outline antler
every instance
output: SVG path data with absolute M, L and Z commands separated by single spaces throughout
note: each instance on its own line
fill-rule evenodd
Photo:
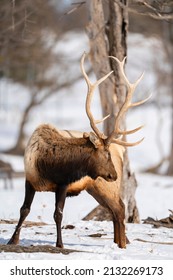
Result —
M 84 62 L 86 54 L 85 51 L 81 59 L 81 70 L 82 72 L 88 87 L 88 91 L 86 101 L 86 111 L 88 118 L 89 118 L 91 127 L 95 133 L 99 138 L 100 139 L 104 139 L 107 137 L 103 134 L 105 133 L 100 132 L 96 125 L 97 124 L 102 122 L 107 119 L 110 115 L 108 115 L 102 119 L 100 120 L 95 120 L 91 112 L 90 107 L 93 95 L 95 88 L 110 76 L 113 71 L 109 72 L 108 74 L 101 78 L 99 80 L 92 84 L 87 75 L 84 68 Z
M 110 145 L 112 141 L 113 142 L 123 146 L 133 146 L 137 145 L 142 142 L 144 138 L 134 143 L 129 143 L 122 140 L 117 136 L 131 134 L 143 128 L 143 126 L 140 126 L 132 130 L 128 131 L 123 131 L 119 128 L 120 122 L 120 121 L 129 108 L 140 105 L 146 102 L 151 96 L 151 95 L 145 99 L 139 102 L 133 103 L 131 103 L 132 97 L 135 90 L 137 86 L 143 77 L 144 73 L 141 75 L 135 83 L 130 83 L 127 78 L 124 72 L 124 66 L 126 57 L 122 60 L 124 61 L 119 61 L 116 57 L 112 56 L 109 56 L 112 58 L 118 63 L 120 70 L 124 80 L 124 82 L 127 88 L 127 94 L 126 99 L 123 105 L 116 118 L 115 122 L 114 129 L 108 138 L 105 140 L 107 145 Z

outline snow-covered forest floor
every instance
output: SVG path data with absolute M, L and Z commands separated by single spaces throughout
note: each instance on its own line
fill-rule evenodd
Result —
M 170 131 L 170 120 L 171 112 L 167 103 L 159 111 L 153 102 L 156 94 L 154 89 L 156 80 L 152 68 L 153 63 L 158 55 L 163 56 L 159 42 L 155 39 L 144 40 L 140 35 L 130 35 L 129 40 L 129 46 L 127 70 L 130 80 L 135 80 L 144 69 L 146 73 L 137 94 L 139 100 L 144 93 L 153 92 L 153 98 L 149 104 L 130 111 L 127 117 L 127 127 L 130 129 L 145 123 L 145 129 L 129 139 L 131 142 L 145 135 L 145 140 L 137 147 L 129 149 L 129 155 L 132 169 L 136 174 L 138 185 L 136 196 L 141 220 L 140 224 L 127 224 L 127 235 L 130 242 L 126 249 L 120 249 L 113 242 L 113 233 L 112 222 L 81 221 L 83 217 L 91 211 L 98 203 L 84 191 L 79 197 L 67 198 L 64 213 L 63 226 L 74 225 L 72 229 L 63 229 L 63 240 L 65 248 L 80 250 L 68 255 L 44 253 L 7 253 L 3 251 L 0 255 L 0 259 L 98 259 L 139 260 L 143 259 L 152 260 L 173 260 L 173 230 L 164 227 L 154 228 L 150 225 L 142 223 L 142 219 L 149 217 L 160 219 L 169 216 L 168 209 L 172 209 L 173 177 L 149 174 L 142 171 L 157 164 L 163 155 L 169 155 Z M 26 127 L 26 132 L 29 136 L 39 122 L 50 122 L 55 124 L 58 128 L 63 129 L 90 130 L 84 109 L 85 95 L 86 88 L 84 82 L 80 81 L 71 89 L 69 95 L 64 91 L 57 94 L 39 107 L 34 109 L 30 117 L 30 121 Z M 37 193 L 27 220 L 45 222 L 47 225 L 24 227 L 21 232 L 21 245 L 55 245 L 56 233 L 53 217 L 54 207 L 54 193 Z M 4 149 L 12 146 L 15 142 L 20 115 L 27 103 L 29 97 L 27 89 L 4 79 L 1 83 L 1 102 L 4 89 L 6 93 L 6 98 L 0 112 L 0 148 Z M 24 192 L 24 178 L 13 180 L 13 189 L 4 189 L 3 180 L 0 180 L 0 244 L 6 244 L 14 230 L 16 224 L 7 224 L 1 220 L 17 220 L 19 216 L 19 210 L 23 202 Z M 72 43 L 68 47 L 69 52 L 78 45 L 81 54 L 88 48 L 85 36 L 77 34 L 67 36 Z M 11 162 L 16 171 L 23 171 L 23 158 L 15 156 L 8 156 L 1 153 L 0 158 Z M 100 114 L 99 98 L 97 93 L 93 102 L 93 111 L 96 116 Z M 157 55 L 154 50 L 157 46 L 158 50 Z M 168 167 L 164 165 L 162 172 Z M 138 41 L 138 47 L 134 47 Z
M 65 206 L 63 224 L 64 229 L 62 230 L 64 246 L 65 248 L 78 250 L 84 252 L 78 252 L 67 255 L 60 254 L 36 253 L 23 253 L 22 254 L 1 252 L 0 259 L 94 259 L 110 259 L 129 260 L 153 259 L 173 260 L 173 230 L 164 227 L 156 228 L 150 225 L 141 223 L 139 224 L 127 224 L 127 235 L 130 241 L 126 249 L 120 249 L 113 242 L 113 231 L 112 222 L 83 221 L 81 220 L 97 203 L 87 193 L 83 192 L 80 196 L 73 198 L 67 198 Z M 172 205 L 173 178 L 169 178 L 162 176 L 157 176 L 137 173 L 138 187 L 136 197 L 140 213 L 141 220 L 149 216 L 155 218 L 163 218 L 169 215 L 168 209 L 171 209 Z M 24 227 L 21 232 L 21 240 L 20 244 L 25 246 L 34 245 L 50 245 L 55 246 L 56 232 L 53 216 L 54 208 L 54 195 L 51 193 L 37 193 L 27 220 L 34 222 L 40 222 L 40 225 L 29 227 Z M 4 190 L 2 183 L 0 188 L 1 196 L 0 216 L 2 220 L 17 220 L 19 216 L 19 210 L 23 201 L 24 189 L 24 179 L 16 179 L 14 182 L 14 190 Z M 14 230 L 16 223 L 12 224 L 7 224 L 2 221 L 0 225 L 0 244 L 6 244 Z M 74 227 L 64 228 L 70 224 Z M 47 225 L 42 225 L 43 221 Z

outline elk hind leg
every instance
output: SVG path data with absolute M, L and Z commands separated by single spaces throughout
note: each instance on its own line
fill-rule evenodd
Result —
M 58 186 L 55 195 L 55 200 L 56 198 L 55 207 L 54 218 L 56 225 L 57 232 L 57 236 L 56 247 L 63 248 L 62 237 L 61 229 L 61 225 L 63 214 L 63 210 L 65 202 L 67 190 L 67 187 L 63 186 Z
M 20 210 L 20 216 L 19 221 L 13 234 L 11 238 L 8 242 L 8 244 L 13 244 L 17 245 L 19 242 L 19 237 L 22 225 L 24 221 L 28 215 L 30 211 L 30 209 L 35 193 L 35 191 L 29 181 L 26 180 L 25 185 L 25 195 L 24 202 Z

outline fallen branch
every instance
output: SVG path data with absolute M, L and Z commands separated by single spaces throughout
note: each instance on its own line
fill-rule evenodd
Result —
M 87 236 L 94 238 L 101 238 L 102 236 L 106 236 L 108 234 L 102 233 L 93 233 L 95 234 L 90 234 Z
M 71 249 L 67 249 L 54 247 L 49 245 L 45 245 L 29 246 L 11 245 L 0 244 L 0 252 L 5 252 L 22 253 L 48 253 L 57 254 L 61 253 L 65 255 L 67 255 L 71 253 L 77 252 L 81 252 L 90 253 L 90 252 L 83 251 Z
M 49 225 L 43 222 L 38 222 L 28 221 L 24 221 L 23 226 L 24 227 L 40 226 L 42 226 Z M 17 224 L 18 221 L 16 220 L 12 220 L 0 219 L 0 224 Z
M 173 242 L 165 242 L 151 241 L 145 240 L 138 238 L 136 239 L 134 239 L 134 241 L 138 241 L 142 242 L 151 243 L 165 245 L 173 245 Z
M 143 221 L 143 223 L 147 224 L 151 224 L 155 227 L 159 227 L 163 226 L 161 227 L 173 228 L 173 212 L 172 210 L 168 210 L 172 213 L 169 216 L 169 217 L 163 219 L 157 220 L 152 219 L 154 218 L 149 217 L 146 219 L 141 220 Z

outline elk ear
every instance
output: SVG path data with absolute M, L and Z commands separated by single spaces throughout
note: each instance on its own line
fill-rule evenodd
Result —
M 83 138 L 86 138 L 84 139 L 89 138 L 89 133 L 85 132 L 83 134 Z
M 102 146 L 103 145 L 101 141 L 100 140 L 97 135 L 92 132 L 90 132 L 89 137 L 90 141 L 92 142 L 96 149 Z

